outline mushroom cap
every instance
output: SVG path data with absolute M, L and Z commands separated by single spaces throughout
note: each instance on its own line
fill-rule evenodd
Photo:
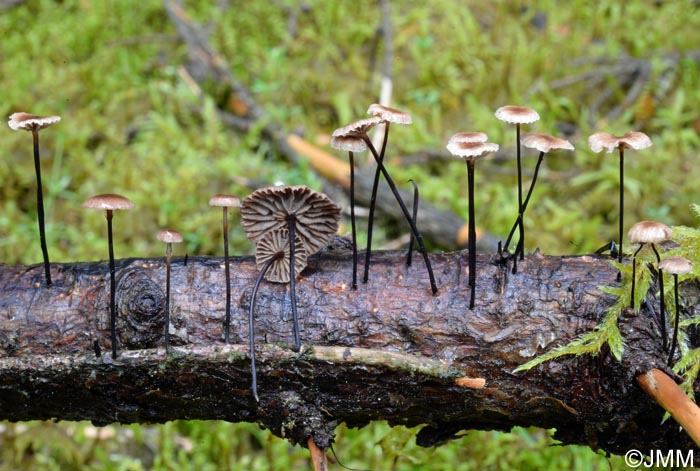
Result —
M 31 131 L 35 129 L 39 130 L 49 126 L 60 121 L 62 119 L 58 116 L 41 116 L 30 114 L 23 112 L 17 112 L 10 115 L 8 124 L 12 130 L 24 130 Z
M 451 154 L 466 160 L 474 160 L 487 154 L 497 152 L 499 148 L 498 144 L 486 142 L 449 142 L 447 145 L 447 149 Z
M 307 255 L 312 255 L 325 247 L 331 238 L 337 231 L 342 208 L 325 195 L 306 186 L 276 186 L 257 190 L 242 200 L 241 207 L 241 222 L 249 239 L 257 243 L 270 230 L 287 229 L 290 216 L 295 218 L 295 234 L 301 239 L 305 246 Z
M 354 136 L 336 136 L 331 138 L 331 142 L 330 144 L 331 148 L 353 152 L 362 152 L 367 150 L 367 144 L 362 138 Z
M 412 124 L 412 118 L 408 113 L 394 108 L 375 103 L 368 107 L 367 114 L 378 117 L 384 122 L 399 124 Z
M 684 257 L 676 256 L 671 256 L 662 260 L 659 264 L 659 269 L 660 269 L 670 274 L 677 275 L 681 275 L 689 273 L 692 269 L 692 262 Z
M 512 124 L 529 124 L 539 120 L 540 118 L 539 114 L 534 110 L 528 107 L 512 105 L 506 105 L 508 106 L 503 106 L 497 109 L 495 113 L 496 118 L 505 122 Z
M 356 137 L 363 136 L 373 127 L 383 122 L 381 118 L 377 116 L 372 116 L 372 117 L 359 120 L 337 129 L 332 133 L 332 137 Z
M 640 221 L 632 226 L 629 230 L 627 236 L 631 243 L 637 243 L 642 244 L 646 243 L 653 244 L 657 244 L 670 239 L 673 234 L 671 228 L 662 223 L 651 221 Z
M 548 152 L 561 149 L 570 150 L 574 151 L 574 146 L 569 141 L 549 135 L 541 133 L 527 133 L 521 136 L 521 142 L 524 147 L 535 149 L 546 154 Z
M 488 141 L 488 137 L 485 133 L 481 132 L 458 132 L 451 136 L 447 143 L 484 143 Z
M 217 194 L 210 198 L 208 206 L 227 207 L 240 207 L 240 199 L 234 195 L 222 194 Z
M 91 197 L 82 204 L 83 208 L 105 210 L 128 210 L 134 208 L 134 203 L 127 198 L 117 194 L 102 194 Z
M 157 234 L 158 241 L 159 240 L 166 243 L 179 243 L 183 242 L 183 238 L 182 234 L 176 231 L 168 229 L 162 229 Z
M 631 131 L 622 136 L 617 136 L 604 132 L 596 133 L 588 137 L 588 146 L 596 153 L 605 149 L 608 154 L 618 148 L 630 148 L 636 150 L 640 150 L 652 145 L 650 138 L 642 132 Z
M 264 277 L 268 281 L 280 283 L 290 283 L 290 255 L 289 234 L 287 229 L 276 229 L 267 232 L 264 236 L 259 239 L 256 245 L 255 258 L 257 267 L 260 270 L 268 260 L 281 251 L 284 251 L 284 256 L 274 261 L 270 266 Z M 300 237 L 295 235 L 295 273 L 299 275 L 307 265 L 307 251 Z

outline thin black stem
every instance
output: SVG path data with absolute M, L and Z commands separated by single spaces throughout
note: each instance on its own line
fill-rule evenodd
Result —
M 623 244 L 623 227 L 624 205 L 624 147 L 620 146 L 619 149 L 619 153 L 620 157 L 619 162 L 620 184 L 619 205 L 619 230 L 618 253 L 618 262 L 622 264 Z
M 388 139 L 389 127 L 389 123 L 385 123 L 385 130 L 381 154 L 377 156 L 375 148 L 373 154 L 378 163 L 378 167 L 375 171 L 370 201 L 367 242 L 367 246 L 365 256 L 365 262 L 363 278 L 363 283 L 368 283 L 372 241 L 374 217 L 380 174 L 380 165 L 382 164 Z
M 167 242 L 166 247 L 166 290 L 165 313 L 165 345 L 166 353 L 169 354 L 171 350 L 170 347 L 170 336 L 169 332 L 170 320 L 170 281 L 171 265 L 170 265 L 172 250 L 172 244 Z
M 636 278 L 636 257 L 643 247 L 645 245 L 642 243 L 639 247 L 634 253 L 633 258 L 633 271 L 631 291 L 631 295 L 630 308 L 634 309 L 635 290 Z
M 519 214 L 517 219 L 509 233 L 508 237 L 504 246 L 506 251 L 515 232 L 516 228 L 518 228 L 521 221 L 524 217 L 524 214 L 527 208 L 535 185 L 537 180 L 539 170 L 544 158 L 545 153 L 541 151 L 535 168 L 532 181 L 529 188 L 528 193 L 523 203 L 522 208 L 522 213 Z M 516 255 L 519 248 L 520 250 L 520 244 L 516 249 Z
M 520 123 L 516 123 L 517 168 L 518 180 L 518 202 L 519 214 L 522 214 L 524 210 L 523 206 L 522 189 L 522 177 L 521 154 Z M 518 245 L 516 248 L 516 254 L 520 249 L 522 261 L 524 258 L 524 252 L 525 232 L 522 218 L 519 219 L 519 228 L 520 236 Z
M 254 315 L 257 293 L 262 280 L 272 263 L 278 260 L 284 256 L 284 252 L 280 251 L 268 260 L 264 264 L 257 277 L 254 284 L 249 311 L 249 342 L 251 362 L 251 371 L 252 379 L 251 390 L 256 401 L 259 402 L 259 399 L 257 391 L 257 375 L 255 361 L 254 336 Z
M 45 232 L 45 217 L 43 201 L 43 195 L 41 175 L 40 162 L 39 139 L 38 135 L 39 131 L 38 129 L 32 129 L 33 143 L 33 152 L 37 185 L 37 212 L 41 249 L 43 256 L 44 269 L 45 273 L 46 286 L 50 287 L 52 283 L 50 271 L 50 265 Z
M 358 264 L 357 241 L 355 209 L 354 173 L 354 155 L 352 151 L 349 152 L 350 176 L 350 205 L 351 219 L 352 241 L 353 258 L 352 279 L 352 289 L 357 290 L 357 272 Z
M 413 210 L 412 217 L 415 224 L 417 225 L 417 217 L 419 202 L 419 192 L 418 187 L 414 180 L 410 179 L 409 182 L 411 182 L 413 186 L 414 190 L 413 201 Z M 406 264 L 409 268 L 412 263 L 412 255 L 414 247 L 415 239 L 413 232 L 411 232 L 409 242 Z
M 388 173 L 368 136 L 365 133 L 362 137 L 374 157 L 376 162 L 402 211 L 413 232 L 424 260 L 429 277 L 433 295 L 437 295 L 438 290 L 430 261 L 422 237 L 409 213 L 407 208 L 400 195 L 393 180 Z
M 659 283 L 660 291 L 660 318 L 662 341 L 662 348 L 664 352 L 667 348 L 666 327 L 665 309 L 664 292 L 664 287 L 663 272 L 661 268 L 658 268 Z M 651 246 L 656 256 L 657 260 L 657 268 L 660 261 L 660 256 L 654 244 L 652 242 Z
M 116 313 L 115 294 L 116 290 L 115 271 L 115 261 L 113 247 L 112 222 L 113 214 L 113 210 L 106 210 L 106 214 L 108 233 L 109 266 L 110 274 L 110 330 L 111 338 L 112 358 L 117 359 L 117 347 L 116 324 Z
M 674 353 L 677 345 L 680 317 L 679 295 L 678 290 L 678 275 L 674 273 L 674 286 L 675 308 L 675 320 L 674 331 L 672 339 L 672 342 L 668 359 L 668 367 L 672 366 L 673 362 Z
M 469 231 L 468 235 L 469 265 L 470 306 L 469 304 L 470 309 L 473 309 L 475 304 L 476 267 L 476 231 L 475 220 L 474 197 L 474 183 L 475 163 L 473 159 L 467 159 L 468 175 L 468 187 L 469 209 Z
M 290 264 L 290 288 L 291 304 L 293 324 L 293 328 L 294 344 L 293 351 L 299 352 L 301 347 L 298 319 L 297 309 L 296 305 L 295 284 L 295 219 L 294 215 L 290 215 L 288 222 L 289 242 Z
M 230 343 L 230 331 L 231 309 L 231 296 L 230 275 L 229 252 L 228 229 L 228 208 L 223 206 L 223 229 L 224 247 L 225 269 L 226 293 L 226 309 L 224 327 L 224 335 L 226 344 Z

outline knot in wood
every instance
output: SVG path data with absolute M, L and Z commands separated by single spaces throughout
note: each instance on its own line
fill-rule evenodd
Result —
M 117 281 L 116 300 L 117 305 L 118 329 L 120 341 L 126 348 L 133 349 L 153 348 L 162 340 L 165 318 L 165 293 L 157 284 L 142 271 L 129 270 L 119 276 Z

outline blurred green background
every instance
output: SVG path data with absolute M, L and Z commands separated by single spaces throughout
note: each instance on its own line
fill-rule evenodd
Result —
M 697 226 L 688 205 L 700 202 L 698 154 L 700 121 L 700 12 L 695 1 L 489 1 L 434 0 L 423 6 L 407 1 L 391 2 L 394 89 L 392 105 L 412 113 L 414 125 L 394 128 L 388 152 L 395 181 L 416 180 L 424 199 L 467 218 L 464 163 L 443 158 L 445 142 L 456 131 L 481 130 L 508 152 L 514 150 L 514 130 L 493 117 L 496 107 L 517 103 L 537 109 L 542 119 L 528 129 L 567 137 L 577 149 L 546 158 L 527 217 L 528 251 L 538 247 L 549 254 L 586 253 L 617 237 L 618 155 L 592 154 L 585 138 L 597 130 L 621 134 L 631 129 L 648 133 L 655 146 L 626 154 L 626 227 L 642 219 Z M 163 250 L 154 234 L 166 225 L 184 233 L 189 254 L 220 255 L 220 213 L 207 207 L 208 198 L 219 191 L 246 196 L 254 185 L 282 181 L 340 194 L 307 166 L 284 162 L 261 137 L 259 126 L 244 135 L 231 132 L 218 119 L 215 100 L 198 96 L 182 70 L 185 51 L 159 0 L 31 0 L 15 6 L 0 0 L 0 83 L 2 116 L 18 111 L 60 115 L 64 120 L 40 134 L 49 250 L 52 262 L 105 259 L 104 218 L 81 209 L 81 202 L 96 193 L 117 192 L 135 201 L 138 210 L 115 216 L 116 257 L 161 257 Z M 267 114 L 261 123 L 277 122 L 327 151 L 330 132 L 365 115 L 367 106 L 378 99 L 384 44 L 378 31 L 383 19 L 379 1 L 185 1 L 186 10 L 203 26 L 208 38 Z M 193 421 L 153 426 L 111 426 L 100 429 L 81 423 L 0 424 L 1 469 L 253 469 L 309 469 L 308 453 L 251 425 Z M 515 429 L 512 433 L 470 432 L 458 441 L 430 450 L 415 446 L 415 431 L 376 423 L 357 431 L 339 427 L 336 451 L 345 465 L 364 469 L 431 470 L 628 469 L 618 456 L 609 460 L 585 447 L 554 447 L 548 431 Z M 0 261 L 13 265 L 41 262 L 36 226 L 35 187 L 29 134 L 4 130 L 0 145 Z M 477 224 L 503 238 L 516 216 L 514 160 L 494 159 L 477 164 Z M 396 247 L 396 235 L 383 220 L 374 243 L 378 247 Z M 251 252 L 242 230 L 234 224 L 231 242 L 237 255 Z M 531 173 L 537 155 L 524 153 L 524 167 Z M 349 232 L 348 219 L 340 230 Z

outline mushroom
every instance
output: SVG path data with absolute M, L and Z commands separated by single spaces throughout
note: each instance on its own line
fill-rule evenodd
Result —
M 271 282 L 284 283 L 290 283 L 294 278 L 294 273 L 300 273 L 307 265 L 307 254 L 306 249 L 299 235 L 295 236 L 293 247 L 289 240 L 289 231 L 285 229 L 274 229 L 267 232 L 257 241 L 256 246 L 255 258 L 259 273 L 254 284 L 249 311 L 249 333 L 252 381 L 251 389 L 255 400 L 259 401 L 257 390 L 257 375 L 255 363 L 254 336 L 254 316 L 256 299 L 260 283 L 263 278 Z M 292 247 L 295 255 L 292 268 Z M 295 293 L 290 288 L 292 299 L 294 299 Z
M 40 244 L 43 257 L 46 286 L 48 287 L 52 285 L 50 270 L 50 265 L 45 233 L 45 220 L 43 201 L 43 194 L 41 178 L 39 141 L 39 131 L 61 120 L 60 116 L 39 116 L 30 114 L 23 112 L 15 112 L 9 118 L 8 125 L 13 130 L 24 130 L 32 132 L 33 140 L 33 152 L 36 178 L 37 182 L 37 214 L 40 237 Z
M 362 139 L 372 154 L 378 167 L 378 169 L 384 177 L 403 213 L 405 218 L 409 225 L 417 242 L 428 272 L 433 295 L 437 294 L 438 290 L 437 286 L 428 255 L 421 235 L 398 191 L 394 182 L 383 164 L 383 157 L 379 154 L 368 136 L 367 131 L 376 125 L 385 122 L 378 116 L 359 120 L 343 127 L 336 129 L 333 133 L 333 137 L 357 137 Z M 373 214 L 373 200 L 377 200 L 375 191 L 370 202 L 370 208 L 368 232 L 368 242 L 365 263 L 365 269 L 363 282 L 367 283 L 369 272 L 369 264 L 371 252 L 371 238 Z M 370 110 L 374 109 L 370 106 Z
M 356 226 L 355 209 L 354 186 L 354 152 L 364 152 L 367 148 L 365 143 L 361 138 L 350 136 L 336 136 L 331 139 L 330 147 L 341 150 L 347 150 L 349 154 L 350 180 L 350 202 L 352 242 L 353 257 L 352 280 L 352 289 L 357 290 L 357 272 L 358 258 L 357 249 Z
M 225 271 L 226 293 L 226 308 L 224 324 L 224 335 L 225 343 L 228 344 L 230 339 L 231 297 L 230 276 L 229 251 L 228 230 L 228 208 L 236 208 L 240 207 L 240 201 L 238 197 L 232 195 L 222 194 L 218 194 L 209 199 L 209 206 L 223 207 L 223 228 L 224 250 Z
M 326 246 L 330 239 L 337 232 L 341 208 L 326 196 L 305 186 L 278 186 L 258 190 L 244 198 L 241 204 L 241 222 L 249 239 L 257 243 L 269 230 L 286 229 L 289 234 L 289 241 L 299 237 L 303 243 L 307 256 L 316 253 Z M 295 291 L 295 260 L 296 252 L 294 244 L 290 244 L 289 280 L 291 295 L 291 304 L 294 327 L 294 351 L 300 351 L 300 342 Z
M 668 366 L 671 366 L 678 340 L 678 335 L 680 319 L 680 311 L 678 287 L 678 276 L 690 273 L 692 269 L 692 262 L 684 257 L 676 256 L 671 256 L 666 258 L 659 263 L 659 269 L 667 272 L 673 275 L 674 281 L 675 315 L 675 321 L 674 330 L 668 361 Z
M 176 231 L 168 229 L 163 229 L 158 232 L 157 239 L 165 243 L 166 243 L 166 281 L 165 326 L 165 343 L 166 353 L 170 354 L 170 336 L 169 332 L 170 320 L 170 278 L 171 266 L 172 244 L 175 243 L 182 243 L 183 239 L 182 235 Z
M 516 229 L 523 218 L 536 183 L 540 167 L 546 153 L 561 149 L 574 151 L 574 147 L 569 141 L 545 134 L 539 133 L 527 133 L 522 136 L 521 141 L 522 145 L 528 148 L 536 149 L 540 152 L 529 189 L 525 199 L 523 202 L 522 210 L 512 228 L 505 243 L 505 249 L 507 249 Z M 519 244 L 513 257 L 518 255 L 518 250 L 524 250 L 523 246 Z
M 645 134 L 641 132 L 631 131 L 620 137 L 604 132 L 596 133 L 588 137 L 588 144 L 592 151 L 598 153 L 605 149 L 607 153 L 611 153 L 615 149 L 619 150 L 619 170 L 620 178 L 619 209 L 619 223 L 618 262 L 622 263 L 623 241 L 624 189 L 624 149 L 628 148 L 636 150 L 640 150 L 652 145 L 650 138 Z M 618 281 L 620 276 L 618 273 Z
M 520 135 L 521 124 L 531 124 L 540 119 L 539 114 L 534 110 L 528 107 L 512 105 L 506 105 L 497 109 L 495 113 L 496 118 L 507 123 L 516 125 L 516 145 L 518 185 L 518 214 L 523 213 L 522 182 Z M 525 233 L 522 219 L 519 223 L 520 236 L 516 252 L 524 246 Z M 521 252 L 521 259 L 524 259 L 524 249 Z
M 468 248 L 469 252 L 469 285 L 471 289 L 470 309 L 474 309 L 475 301 L 476 269 L 476 232 L 474 202 L 474 184 L 475 160 L 487 154 L 496 152 L 499 148 L 498 144 L 486 142 L 460 142 L 458 138 L 455 142 L 451 138 L 446 147 L 450 153 L 465 160 L 467 165 L 468 173 L 469 222 Z
M 636 257 L 646 243 L 650 245 L 657 259 L 657 263 L 660 264 L 660 256 L 655 245 L 670 239 L 673 235 L 671 228 L 662 223 L 651 221 L 642 221 L 633 225 L 628 232 L 627 236 L 630 242 L 634 244 L 639 244 L 639 248 L 634 252 L 633 259 L 633 269 L 630 307 L 634 309 L 636 270 Z M 665 307 L 664 299 L 663 270 L 659 267 L 660 305 L 660 319 L 662 338 L 662 346 L 665 351 L 666 348 Z
M 105 210 L 107 222 L 110 278 L 110 328 L 111 338 L 112 356 L 115 360 L 117 355 L 116 320 L 116 314 L 115 293 L 116 289 L 115 274 L 115 267 L 113 247 L 112 225 L 113 211 L 118 210 L 128 210 L 134 208 L 134 204 L 128 199 L 122 196 L 115 194 L 102 194 L 91 197 L 82 204 L 83 208 L 92 209 Z

